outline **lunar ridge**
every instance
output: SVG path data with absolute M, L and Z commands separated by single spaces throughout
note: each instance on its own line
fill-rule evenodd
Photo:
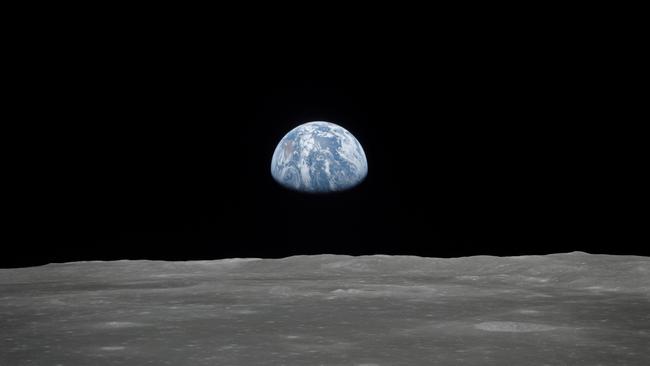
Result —
M 562 365 L 650 365 L 650 257 L 602 255 L 574 252 L 561 254 L 508 257 L 478 256 L 446 259 L 409 256 L 302 255 L 278 259 L 238 258 L 207 261 L 172 262 L 141 260 L 74 262 L 15 269 L 0 269 L 0 365 L 353 365 Z

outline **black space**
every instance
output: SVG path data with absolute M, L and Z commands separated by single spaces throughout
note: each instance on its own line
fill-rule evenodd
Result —
M 10 159 L 20 168 L 18 190 L 9 193 L 21 203 L 12 215 L 18 235 L 6 240 L 0 266 L 21 266 L 80 260 L 148 259 L 185 260 L 236 257 L 281 257 L 300 254 L 403 254 L 444 257 L 486 254 L 495 255 L 541 254 L 579 250 L 594 253 L 649 254 L 632 233 L 640 220 L 621 207 L 629 168 L 615 155 L 626 143 L 617 140 L 598 94 L 604 83 L 601 64 L 594 64 L 602 37 L 482 23 L 473 27 L 450 22 L 427 29 L 426 23 L 396 27 L 316 31 L 299 27 L 274 32 L 271 27 L 244 34 L 241 28 L 183 23 L 186 27 L 126 26 L 111 21 L 95 27 L 92 21 L 68 28 L 59 23 L 55 32 L 36 32 L 17 72 L 27 101 L 22 107 L 17 138 L 22 146 Z M 270 158 L 277 143 L 293 126 L 317 119 L 341 124 L 361 141 L 370 164 L 366 182 L 351 191 L 329 195 L 303 195 L 280 188 L 270 176 Z

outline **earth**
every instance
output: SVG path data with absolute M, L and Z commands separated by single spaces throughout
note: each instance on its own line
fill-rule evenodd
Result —
M 358 140 L 346 129 L 333 123 L 321 121 L 316 121 L 303 124 L 295 128 L 285 135 L 276 148 L 272 158 L 271 171 L 273 178 L 279 183 L 287 188 L 303 192 L 322 193 L 347 190 L 361 183 L 367 175 L 368 168 L 365 153 Z

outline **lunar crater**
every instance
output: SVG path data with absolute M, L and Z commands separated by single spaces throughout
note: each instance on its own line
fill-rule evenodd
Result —
M 485 322 L 479 323 L 474 325 L 475 328 L 486 331 L 495 332 L 513 332 L 518 333 L 535 332 L 550 331 L 558 328 L 553 326 L 542 324 L 520 322 L 500 321 L 493 321 L 491 322 Z

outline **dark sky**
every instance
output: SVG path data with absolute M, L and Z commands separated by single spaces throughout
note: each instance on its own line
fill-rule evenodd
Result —
M 41 34 L 25 60 L 26 84 L 36 103 L 27 103 L 21 136 L 29 143 L 20 152 L 21 186 L 16 197 L 25 201 L 14 215 L 18 234 L 1 259 L 4 267 L 79 260 L 137 258 L 178 260 L 235 257 L 280 257 L 298 254 L 409 254 L 426 256 L 503 255 L 538 254 L 579 250 L 597 253 L 648 254 L 631 233 L 640 220 L 620 208 L 618 192 L 630 169 L 613 154 L 622 144 L 610 132 L 596 95 L 601 86 L 591 59 L 590 39 L 542 32 L 450 27 L 441 32 L 418 30 L 417 36 L 385 31 L 362 30 L 358 36 L 330 31 L 308 36 L 258 33 L 250 37 L 228 35 L 223 29 L 181 32 L 147 28 L 124 31 L 101 27 L 87 31 L 77 28 L 52 36 Z M 363 184 L 348 192 L 319 196 L 298 194 L 279 187 L 270 176 L 270 160 L 276 144 L 293 126 L 313 120 L 333 121 L 351 131 L 364 146 L 370 173 Z

